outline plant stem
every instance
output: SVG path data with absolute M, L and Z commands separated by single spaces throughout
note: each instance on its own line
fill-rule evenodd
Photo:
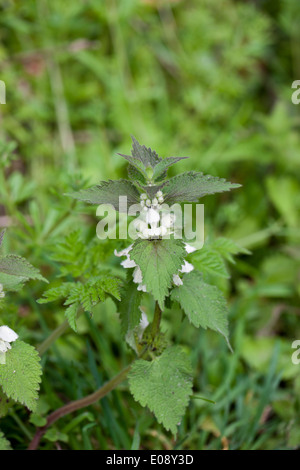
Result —
M 162 314 L 162 312 L 159 306 L 158 302 L 156 302 L 154 314 L 154 318 L 153 319 L 151 332 L 152 340 L 154 340 L 157 335 L 158 334 L 160 329 L 160 325 Z
M 118 386 L 126 377 L 131 368 L 131 364 L 113 378 L 99 389 L 95 392 L 83 398 L 69 403 L 56 410 L 48 416 L 46 425 L 38 429 L 35 435 L 28 448 L 28 450 L 36 450 L 44 434 L 51 425 L 64 416 L 78 410 L 86 407 L 98 401 L 104 397 L 110 392 Z
M 67 320 L 65 320 L 62 324 L 57 327 L 37 348 L 38 351 L 40 355 L 43 355 L 56 340 L 69 328 L 69 324 Z
M 43 355 L 49 348 L 64 332 L 68 330 L 70 326 L 68 320 L 66 320 L 54 330 L 37 348 L 38 351 L 40 355 Z M 77 319 L 79 318 L 82 313 L 81 309 L 77 314 Z

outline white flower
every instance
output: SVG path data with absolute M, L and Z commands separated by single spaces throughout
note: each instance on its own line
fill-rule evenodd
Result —
M 151 225 L 151 227 L 151 228 L 155 228 L 157 225 L 160 220 L 160 215 L 158 211 L 152 208 L 150 208 L 146 215 L 146 222 Z M 154 227 L 152 227 L 154 224 L 156 226 Z
M 151 207 L 151 200 L 149 199 L 146 200 L 146 205 L 147 207 Z
M 183 282 L 179 275 L 178 274 L 174 274 L 173 277 L 173 283 L 177 286 L 179 286 L 183 284 Z
M 1 326 L 0 329 L 0 353 L 6 353 L 11 347 L 10 343 L 14 342 L 17 338 L 18 340 L 18 335 L 11 329 L 7 326 Z
M 146 193 L 144 193 L 140 195 L 140 199 L 142 200 L 146 200 L 147 198 L 148 197 Z
M 161 221 L 161 225 L 168 229 L 169 228 L 173 227 L 175 220 L 175 215 L 170 213 L 168 213 L 163 215 Z
M 115 257 L 116 256 L 120 257 L 123 256 L 129 256 L 129 252 L 130 252 L 133 246 L 133 244 L 131 244 L 131 245 L 119 252 L 116 251 L 118 250 L 114 250 Z
M 185 260 L 183 265 L 181 267 L 178 272 L 181 273 L 187 273 L 191 272 L 194 268 L 194 266 L 190 263 Z M 175 286 L 179 286 L 183 285 L 183 282 L 179 274 L 174 274 L 173 277 L 173 282 Z M 190 245 L 186 243 L 184 243 L 185 247 L 185 249 L 188 254 L 193 252 L 196 251 L 196 248 L 195 248 Z
M 158 200 L 159 199 L 156 198 L 152 199 L 152 204 L 153 206 L 157 206 L 158 204 Z
M 196 248 L 186 243 L 183 245 L 185 245 L 185 249 L 188 254 L 191 253 L 192 253 L 197 250 L 196 249 Z
M 162 190 L 161 192 L 160 190 L 156 193 L 156 197 L 158 198 L 163 196 Z
M 191 272 L 194 268 L 194 266 L 190 263 L 185 260 L 184 263 L 179 271 L 179 272 L 183 273 L 187 273 Z
M 133 245 L 130 245 L 130 246 L 123 250 L 119 252 L 115 251 L 114 249 L 114 254 L 119 257 L 124 256 L 126 256 L 126 260 L 122 261 L 121 264 L 124 268 L 135 268 L 133 274 L 133 282 L 137 284 L 138 284 L 137 290 L 140 291 L 147 292 L 146 287 L 147 286 L 143 284 L 142 273 L 140 267 L 130 258 L 130 254 L 129 254 L 131 250 Z

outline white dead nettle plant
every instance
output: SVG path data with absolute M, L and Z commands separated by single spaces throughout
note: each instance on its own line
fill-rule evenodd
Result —
M 158 191 L 155 198 L 151 201 L 146 194 L 141 194 L 140 199 L 141 199 L 140 204 L 143 209 L 141 216 L 135 220 L 135 224 L 139 238 L 147 239 L 158 238 L 170 235 L 174 233 L 174 228 L 176 217 L 173 213 L 160 213 L 161 205 L 164 201 L 163 193 Z M 138 284 L 137 290 L 140 291 L 147 292 L 147 286 L 143 283 L 142 272 L 139 266 L 130 257 L 130 252 L 134 244 L 132 244 L 118 253 L 115 249 L 114 254 L 119 257 L 126 256 L 126 259 L 120 263 L 125 268 L 135 268 L 133 274 L 133 282 Z M 185 260 L 178 273 L 173 275 L 173 282 L 175 286 L 179 286 L 183 284 L 180 274 L 188 273 L 195 269 L 193 265 Z M 197 249 L 186 243 L 184 243 L 187 254 L 194 252 Z

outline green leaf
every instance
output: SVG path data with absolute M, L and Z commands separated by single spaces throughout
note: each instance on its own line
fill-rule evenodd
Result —
M 111 204 L 118 212 L 126 212 L 129 206 L 140 203 L 140 198 L 139 193 L 135 186 L 129 180 L 117 180 L 113 181 L 111 180 L 107 182 L 101 182 L 100 185 L 93 186 L 87 189 L 65 195 L 85 202 L 98 205 L 103 204 Z M 119 196 L 127 196 L 127 207 L 119 204 Z
M 5 274 L 0 272 L 0 282 L 3 286 L 5 291 L 17 291 L 21 289 L 24 285 L 24 284 L 27 280 L 27 278 L 19 277 Z
M 145 168 L 150 167 L 155 168 L 153 167 L 162 160 L 158 157 L 157 153 L 150 148 L 146 148 L 146 146 L 142 145 L 140 145 L 138 141 L 132 136 L 132 157 L 133 157 L 143 163 L 143 164 Z
M 160 181 L 166 177 L 168 168 L 179 161 L 185 159 L 189 158 L 187 157 L 170 157 L 162 159 L 159 163 L 155 165 L 153 173 L 153 181 Z
M 25 259 L 19 256 L 15 255 L 9 255 L 0 258 L 0 272 L 6 274 L 24 278 L 27 280 L 31 279 L 40 280 L 48 282 L 39 272 L 39 270 L 34 267 Z
M 6 364 L 0 365 L 0 385 L 4 393 L 10 398 L 26 406 L 32 411 L 34 411 L 36 407 L 38 396 L 39 385 L 41 381 L 41 376 L 42 372 L 40 362 L 40 358 L 38 353 L 34 347 L 21 341 L 18 340 L 12 343 L 12 349 L 6 352 Z
M 198 172 L 187 172 L 174 177 L 156 189 L 162 189 L 164 196 L 164 202 L 170 205 L 179 202 L 196 202 L 205 195 L 217 193 L 240 187 L 241 185 L 228 182 L 225 179 L 202 174 Z
M 171 300 L 179 302 L 179 303 L 192 324 L 197 327 L 209 328 L 222 334 L 225 338 L 229 346 L 228 335 L 229 335 L 227 318 L 228 308 L 224 297 L 220 290 L 216 287 L 205 283 L 200 273 L 196 271 L 191 271 L 193 272 L 184 275 L 183 280 L 183 285 L 174 288 L 171 294 Z
M 124 289 L 122 293 L 122 300 L 119 305 L 119 310 L 121 325 L 121 330 L 125 337 L 128 331 L 132 331 L 137 325 L 138 327 L 141 317 L 141 312 L 140 308 L 142 297 L 142 292 L 137 290 L 137 285 L 132 282 L 128 282 Z
M 147 177 L 135 167 L 132 165 L 128 165 L 128 169 L 127 169 L 130 180 L 136 185 L 138 185 L 137 184 L 142 186 L 147 185 Z
M 229 278 L 229 275 L 227 271 L 226 266 L 221 254 L 212 249 L 209 245 L 204 245 L 202 249 L 197 251 L 193 256 L 193 264 L 198 268 L 201 273 L 206 274 L 206 273 L 218 276 L 224 278 Z
M 0 433 L 0 451 L 5 451 L 12 450 L 11 446 L 8 440 L 7 440 L 1 430 Z
M 177 427 L 184 414 L 192 392 L 192 370 L 189 358 L 179 346 L 173 346 L 165 350 L 161 355 L 150 362 L 143 360 L 137 360 L 133 365 L 128 377 L 130 390 L 136 400 L 143 406 L 147 406 L 155 415 L 159 423 L 162 423 L 164 427 L 175 435 L 177 431 Z
M 122 282 L 119 278 L 105 274 L 96 277 L 92 277 L 84 284 L 80 282 L 67 282 L 60 285 L 60 286 L 49 289 L 43 293 L 43 297 L 37 301 L 42 304 L 62 299 L 66 299 L 64 305 L 68 307 L 65 313 L 71 327 L 75 331 L 77 331 L 76 322 L 78 309 L 81 305 L 86 312 L 92 313 L 94 307 L 100 302 L 105 301 L 108 295 L 120 300 L 121 298 L 120 294 Z
M 153 240 L 142 240 L 140 239 L 135 242 L 130 254 L 130 258 L 141 268 L 143 279 L 143 283 L 146 287 L 148 292 L 152 293 L 162 309 L 164 308 L 164 298 L 168 295 L 168 291 L 172 284 L 173 274 L 177 273 L 183 263 L 184 256 L 186 253 L 182 240 L 169 239 Z
M 236 255 L 240 254 L 244 254 L 248 255 L 252 253 L 248 250 L 238 245 L 237 243 L 230 239 L 223 237 L 219 237 L 211 243 L 212 248 L 213 248 L 219 252 L 225 259 L 232 263 L 235 263 L 233 256 Z
M 77 323 L 76 325 L 77 315 L 78 309 L 80 305 L 80 302 L 75 302 L 68 306 L 68 307 L 65 312 L 65 315 L 71 328 L 73 329 L 73 331 L 77 332 Z
M 74 283 L 69 282 L 65 282 L 60 285 L 60 286 L 52 288 L 47 289 L 43 294 L 43 297 L 37 300 L 38 304 L 43 304 L 47 303 L 61 299 L 68 297 L 68 296 L 74 287 Z

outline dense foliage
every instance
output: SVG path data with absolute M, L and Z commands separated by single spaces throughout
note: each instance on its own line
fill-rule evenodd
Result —
M 2 1 L 0 8 L 0 77 L 7 87 L 7 103 L 0 106 L 0 228 L 7 228 L 1 247 L 0 260 L 13 258 L 20 265 L 12 275 L 0 269 L 0 284 L 6 286 L 5 297 L 1 298 L 0 325 L 9 325 L 20 337 L 11 347 L 27 357 L 26 367 L 33 364 L 36 390 L 40 379 L 39 361 L 33 347 L 40 351 L 43 374 L 36 410 L 29 416 L 35 390 L 29 390 L 27 400 L 10 406 L 0 397 L 0 408 L 5 415 L 0 422 L 0 446 L 26 449 L 39 426 L 44 426 L 49 413 L 66 403 L 88 395 L 122 370 L 132 359 L 133 349 L 122 339 L 139 318 L 125 317 L 131 292 L 121 301 L 123 316 L 117 307 L 127 276 L 114 252 L 127 248 L 128 241 L 98 240 L 95 229 L 99 220 L 93 207 L 69 197 L 103 181 L 128 178 L 126 164 L 130 162 L 132 179 L 138 177 L 141 185 L 148 176 L 137 162 L 116 156 L 129 150 L 131 134 L 164 157 L 172 155 L 189 156 L 172 166 L 173 160 L 156 167 L 157 182 L 167 169 L 170 180 L 178 178 L 178 171 L 201 172 L 242 184 L 241 189 L 205 197 L 205 246 L 190 256 L 193 264 L 202 274 L 201 282 L 212 289 L 211 294 L 227 298 L 231 351 L 221 335 L 192 326 L 194 309 L 188 299 L 203 303 L 195 272 L 188 273 L 191 282 L 172 291 L 172 309 L 167 303 L 161 326 L 169 346 L 151 371 L 148 394 L 139 401 L 150 406 L 154 414 L 137 404 L 126 382 L 96 404 L 63 417 L 47 430 L 40 447 L 48 449 L 275 449 L 298 448 L 300 444 L 299 366 L 291 362 L 293 340 L 300 339 L 299 304 L 300 239 L 299 108 L 291 103 L 292 81 L 300 79 L 299 32 L 300 5 L 297 0 L 276 1 L 192 0 L 143 0 L 67 2 Z M 165 409 L 153 404 L 152 386 L 160 390 L 160 367 L 169 363 L 172 377 L 171 357 L 179 356 L 178 343 L 191 362 L 180 370 L 180 378 L 193 373 L 193 395 L 175 437 L 158 422 L 154 415 L 162 417 Z M 129 384 L 134 395 L 139 393 L 139 378 L 149 366 L 149 361 L 138 362 L 135 385 Z M 143 300 L 143 310 L 152 316 L 153 300 Z M 194 191 L 189 180 L 186 190 Z M 138 301 L 130 304 L 138 311 Z M 12 368 L 18 361 L 12 356 Z

